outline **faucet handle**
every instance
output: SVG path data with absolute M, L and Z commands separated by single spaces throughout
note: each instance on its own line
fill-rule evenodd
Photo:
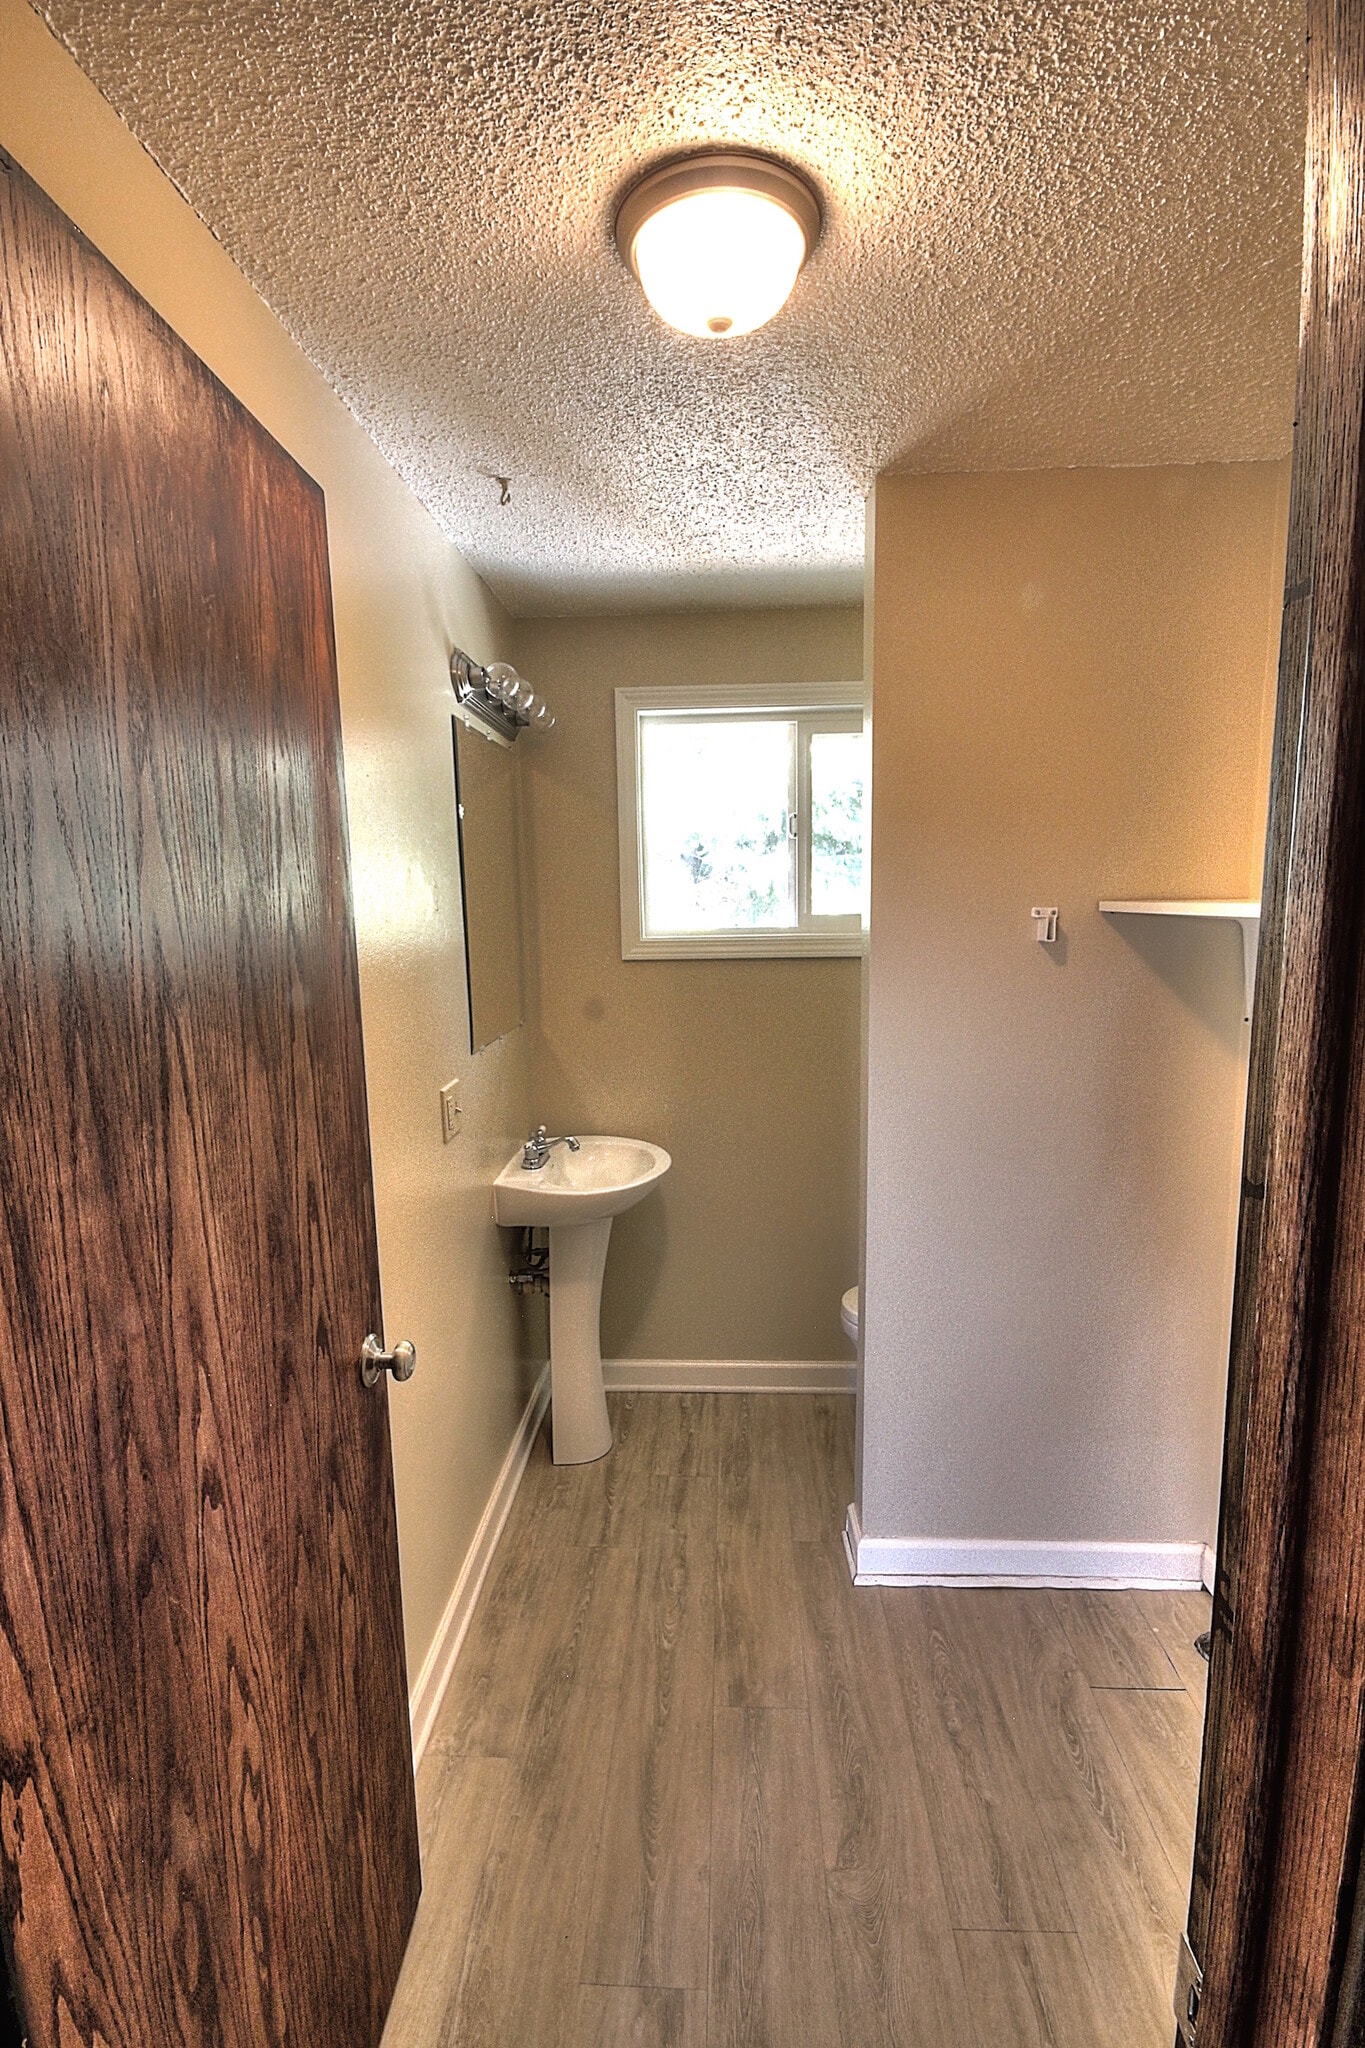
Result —
M 543 1166 L 548 1156 L 547 1131 L 545 1124 L 535 1126 L 524 1142 L 522 1165 L 525 1170 L 534 1170 Z

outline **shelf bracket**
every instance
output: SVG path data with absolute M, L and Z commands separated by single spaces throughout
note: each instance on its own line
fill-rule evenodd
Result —
M 1255 915 L 1238 917 L 1236 921 L 1240 927 L 1242 940 L 1245 994 L 1244 1021 L 1250 1021 L 1252 1013 L 1258 956 L 1260 919 L 1259 912 Z
M 1259 942 L 1260 905 L 1257 901 L 1218 900 L 1164 900 L 1152 899 L 1130 900 L 1108 899 L 1099 901 L 1098 908 L 1103 915 L 1136 915 L 1211 919 L 1237 923 L 1241 934 L 1244 977 L 1244 1021 L 1249 1021 L 1252 1011 Z

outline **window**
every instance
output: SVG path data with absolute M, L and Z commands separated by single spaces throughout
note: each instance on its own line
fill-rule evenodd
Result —
M 617 690 L 616 696 L 623 958 L 853 955 L 861 951 L 866 905 L 865 825 L 870 754 L 861 684 L 744 691 L 716 688 Z

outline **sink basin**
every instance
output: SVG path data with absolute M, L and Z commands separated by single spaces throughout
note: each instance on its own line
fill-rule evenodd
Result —
M 517 1153 L 494 1181 L 494 1212 L 498 1225 L 549 1229 L 550 1353 L 553 1458 L 556 1464 L 586 1463 L 605 1456 L 613 1440 L 603 1384 L 600 1338 L 601 1291 L 613 1217 L 638 1203 L 672 1166 L 669 1153 L 649 1142 L 619 1137 L 588 1136 L 573 1153 L 563 1142 L 554 1146 L 544 1167 L 527 1172 Z
M 576 1226 L 611 1217 L 635 1205 L 669 1169 L 672 1161 L 666 1150 L 644 1141 L 608 1136 L 583 1136 L 579 1151 L 571 1153 L 566 1145 L 555 1145 L 544 1167 L 529 1172 L 523 1168 L 519 1151 L 497 1177 L 494 1184 L 495 1221 L 504 1226 L 541 1227 Z

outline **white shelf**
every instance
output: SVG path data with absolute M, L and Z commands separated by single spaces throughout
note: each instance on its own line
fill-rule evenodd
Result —
M 1104 915 L 1138 915 L 1212 919 L 1236 923 L 1240 927 L 1242 938 L 1245 994 L 1245 1017 L 1249 1019 L 1252 1007 L 1259 937 L 1260 903 L 1256 900 L 1111 900 L 1099 901 L 1098 909 Z
M 1261 904 L 1256 900 L 1101 900 L 1097 908 L 1104 914 L 1162 915 L 1213 918 L 1239 922 L 1248 921 L 1259 923 Z

